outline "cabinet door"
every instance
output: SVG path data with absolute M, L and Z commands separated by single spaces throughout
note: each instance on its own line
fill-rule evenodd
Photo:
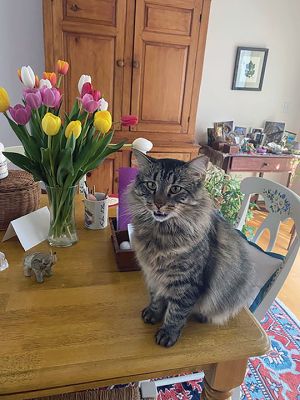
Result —
M 95 187 L 97 192 L 106 192 L 107 188 L 109 190 L 109 194 L 117 193 L 118 189 L 118 171 L 122 164 L 122 152 L 112 153 L 108 158 L 107 157 L 101 165 L 92 171 L 87 174 L 87 183 L 89 188 Z
M 133 130 L 149 132 L 174 133 L 180 136 L 188 133 L 188 128 L 197 49 L 202 4 L 202 0 L 137 0 L 136 7 L 133 65 L 132 98 L 132 113 L 139 116 L 139 124 Z M 160 140 L 164 140 L 163 135 Z
M 45 44 L 46 62 L 47 68 L 53 69 L 56 59 L 66 59 L 70 64 L 70 69 L 64 80 L 64 97 L 66 110 L 70 110 L 75 100 L 79 95 L 77 87 L 78 81 L 82 74 L 92 76 L 92 83 L 95 88 L 100 89 L 103 96 L 109 103 L 109 109 L 113 114 L 113 119 L 119 122 L 122 109 L 124 65 L 125 23 L 126 9 L 126 0 L 52 0 L 50 8 L 48 0 L 44 4 Z M 48 32 L 47 22 L 52 23 L 52 43 L 48 43 L 51 38 Z M 48 15 L 47 10 L 52 13 L 52 18 Z

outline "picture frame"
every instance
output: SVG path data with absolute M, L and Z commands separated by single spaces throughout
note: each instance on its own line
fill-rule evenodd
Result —
M 234 71 L 232 85 L 232 90 L 240 90 L 257 91 L 261 91 L 263 83 L 269 49 L 265 48 L 247 47 L 238 47 L 236 55 Z
M 277 144 L 281 143 L 284 137 L 285 133 L 285 123 L 283 122 L 278 122 L 266 121 L 265 124 L 264 133 L 265 135 L 264 144 L 268 145 L 266 144 L 273 142 Z
M 225 139 L 227 135 L 233 131 L 234 121 L 224 121 L 220 122 L 215 122 L 214 124 L 215 134 L 217 137 L 221 137 L 220 136 L 224 139 Z
M 247 134 L 247 128 L 245 127 L 235 126 L 234 131 L 235 134 L 239 136 L 244 136 L 244 138 Z

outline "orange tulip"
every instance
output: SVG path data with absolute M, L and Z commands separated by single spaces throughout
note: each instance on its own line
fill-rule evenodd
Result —
M 20 81 L 22 82 L 21 74 L 21 70 L 20 67 L 17 71 L 18 75 Z
M 57 78 L 55 73 L 53 72 L 44 72 L 43 75 L 43 79 L 47 79 L 51 82 L 52 86 L 55 86 L 57 82 Z
M 62 75 L 66 75 L 68 71 L 69 67 L 69 66 L 68 62 L 62 60 L 58 60 L 57 62 L 57 66 L 58 74 Z
M 39 80 L 38 75 L 35 75 L 35 88 L 39 88 Z

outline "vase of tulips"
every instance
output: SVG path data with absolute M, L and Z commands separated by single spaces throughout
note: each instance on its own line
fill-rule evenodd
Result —
M 5 156 L 17 166 L 31 173 L 37 181 L 44 181 L 48 195 L 51 219 L 48 240 L 50 245 L 65 247 L 72 245 L 78 240 L 75 227 L 74 208 L 74 198 L 80 179 L 89 171 L 95 168 L 110 154 L 120 149 L 125 143 L 111 144 L 113 133 L 113 124 L 107 101 L 102 97 L 100 91 L 93 88 L 90 75 L 82 75 L 78 82 L 79 97 L 74 101 L 73 110 L 61 117 L 62 94 L 60 89 L 61 79 L 68 73 L 69 65 L 66 61 L 59 60 L 56 65 L 57 71 L 49 73 L 45 72 L 40 80 L 29 66 L 21 68 L 18 72 L 19 78 L 24 86 L 22 104 L 11 106 L 7 92 L 4 88 L 0 88 L 0 110 L 23 145 L 24 149 L 24 155 L 11 152 L 4 152 Z M 127 126 L 134 125 L 138 122 L 136 117 L 129 115 L 121 118 L 121 124 Z

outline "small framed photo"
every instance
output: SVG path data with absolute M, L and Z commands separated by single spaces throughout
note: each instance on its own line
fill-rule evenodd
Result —
M 264 131 L 265 135 L 265 139 L 264 143 L 267 144 L 273 142 L 277 144 L 281 143 L 284 137 L 285 131 L 285 123 L 283 122 L 278 122 L 266 121 Z
M 262 89 L 263 82 L 267 59 L 269 50 L 265 48 L 243 47 L 238 47 L 237 50 L 234 71 L 232 86 L 232 90 L 244 90 L 261 91 Z
M 225 121 L 223 122 L 218 122 L 214 123 L 215 135 L 218 137 L 223 137 L 224 140 L 228 134 L 233 131 L 233 127 L 234 123 L 233 121 Z
M 294 144 L 296 140 L 297 136 L 297 134 L 289 131 L 286 131 L 286 143 L 292 145 L 290 144 Z
M 247 129 L 248 128 L 244 127 L 235 126 L 234 131 L 234 133 L 238 135 L 239 136 L 246 136 L 247 134 Z

